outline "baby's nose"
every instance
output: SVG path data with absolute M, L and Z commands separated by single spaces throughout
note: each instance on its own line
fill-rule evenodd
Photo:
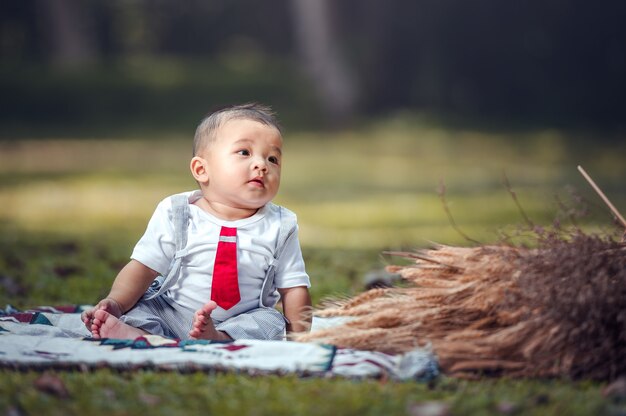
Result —
M 267 163 L 264 158 L 256 158 L 253 164 L 253 168 L 256 169 L 266 170 L 267 168 Z

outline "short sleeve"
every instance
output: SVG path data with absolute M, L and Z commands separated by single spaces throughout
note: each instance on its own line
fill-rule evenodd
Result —
M 297 224 L 294 233 L 287 241 L 283 252 L 280 258 L 275 277 L 275 284 L 277 288 L 289 288 L 299 286 L 304 286 L 309 287 L 311 286 L 309 277 L 305 269 L 305 264 L 303 259 L 298 236 L 298 228 Z
M 131 258 L 139 262 L 163 275 L 167 274 L 170 265 L 175 253 L 174 227 L 172 219 L 172 209 L 171 198 L 167 198 L 159 203 L 148 224 L 145 232 L 134 248 Z

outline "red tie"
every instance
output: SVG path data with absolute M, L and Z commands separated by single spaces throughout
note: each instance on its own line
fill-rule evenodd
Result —
M 220 235 L 217 250 L 214 266 L 211 294 L 211 300 L 215 301 L 221 308 L 228 310 L 240 301 L 240 294 L 238 284 L 237 259 L 237 228 L 221 227 Z

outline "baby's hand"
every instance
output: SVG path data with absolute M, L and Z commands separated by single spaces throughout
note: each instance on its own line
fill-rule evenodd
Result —
M 87 329 L 91 330 L 91 327 L 94 316 L 95 310 L 103 310 L 118 318 L 123 314 L 123 312 L 118 302 L 110 298 L 106 298 L 97 303 L 94 308 L 84 311 L 81 315 L 81 319 L 87 328 Z

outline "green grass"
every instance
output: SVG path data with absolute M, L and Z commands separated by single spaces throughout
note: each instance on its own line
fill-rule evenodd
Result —
M 186 374 L 140 371 L 118 373 L 106 369 L 95 372 L 49 372 L 45 374 L 56 378 L 64 389 L 56 392 L 45 392 L 36 387 L 36 380 L 43 374 L 35 372 L 0 371 L 3 381 L 0 387 L 0 408 L 7 414 L 44 414 L 48 415 L 87 414 L 119 415 L 142 414 L 168 415 L 173 414 L 205 415 L 210 414 L 233 415 L 419 415 L 417 407 L 426 403 L 435 403 L 448 409 L 449 414 L 472 415 L 501 414 L 548 415 L 583 415 L 624 414 L 624 403 L 602 397 L 599 385 L 587 382 L 490 380 L 476 381 L 463 381 L 443 377 L 432 383 L 393 382 L 382 380 L 353 381 L 342 379 L 300 378 L 293 376 L 253 376 L 241 374 L 205 373 Z
M 555 195 L 571 208 L 581 208 L 575 198 L 581 196 L 587 200 L 593 215 L 584 221 L 592 226 L 611 224 L 610 214 L 576 170 L 576 165 L 582 164 L 619 207 L 626 204 L 623 178 L 626 174 L 624 142 L 604 142 L 582 134 L 551 131 L 512 133 L 450 130 L 400 119 L 374 124 L 360 130 L 331 133 L 286 135 L 283 181 L 276 201 L 290 207 L 299 215 L 303 245 L 309 247 L 379 249 L 394 246 L 424 246 L 428 240 L 454 244 L 464 241 L 451 227 L 437 192 L 441 181 L 446 184 L 446 198 L 456 222 L 473 238 L 483 241 L 495 241 L 498 228 L 522 222 L 522 216 L 502 183 L 504 171 L 527 214 L 536 222 L 547 224 L 561 214 Z M 190 137 L 180 137 L 167 140 L 118 139 L 83 141 L 28 141 L 0 143 L 0 222 L 34 232 L 53 232 L 63 235 L 97 233 L 110 229 L 120 230 L 133 241 L 138 237 L 157 202 L 169 194 L 194 187 L 188 168 Z M 582 139 L 589 139 L 589 147 L 579 147 Z M 567 191 L 568 186 L 576 188 L 578 192 Z
M 437 191 L 441 179 L 446 183 L 445 200 L 457 224 L 466 234 L 485 243 L 498 242 L 502 231 L 514 235 L 521 229 L 522 215 L 502 182 L 503 169 L 527 215 L 537 224 L 550 225 L 556 217 L 567 224 L 570 215 L 589 207 L 588 216 L 575 218 L 578 224 L 588 230 L 613 230 L 610 213 L 576 171 L 576 164 L 582 164 L 619 208 L 625 210 L 626 143 L 596 140 L 592 146 L 581 147 L 586 134 L 555 131 L 518 132 L 448 129 L 409 118 L 398 118 L 371 124 L 355 130 L 327 133 L 295 133 L 286 137 L 283 180 L 277 201 L 298 213 L 303 251 L 312 283 L 312 294 L 315 305 L 327 297 L 351 295 L 362 291 L 364 274 L 400 261 L 381 254 L 383 250 L 425 247 L 432 241 L 449 244 L 471 245 L 452 227 Z M 43 140 L 0 142 L 0 306 L 9 303 L 21 308 L 44 304 L 93 303 L 106 294 L 117 271 L 126 261 L 157 202 L 167 195 L 195 187 L 187 171 L 190 137 L 162 139 Z M 53 371 L 69 391 L 69 399 L 37 390 L 34 383 L 41 373 L 1 370 L 0 411 L 6 414 L 206 414 L 338 414 L 342 415 L 419 414 L 419 403 L 440 402 L 453 414 L 625 414 L 626 403 L 602 397 L 601 390 L 606 383 L 562 380 L 522 380 L 492 379 L 464 381 L 442 377 L 431 384 L 377 380 L 357 381 L 235 374 L 186 374 L 140 371 L 119 373 L 105 369 L 91 372 Z M 567 206 L 565 210 L 556 203 L 555 195 Z

